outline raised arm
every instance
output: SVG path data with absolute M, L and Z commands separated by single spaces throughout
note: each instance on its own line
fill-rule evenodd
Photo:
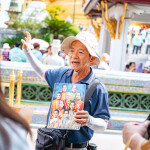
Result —
M 44 65 L 32 54 L 31 50 L 30 46 L 31 48 L 31 42 L 30 44 L 31 40 L 31 36 L 29 32 L 26 32 L 26 34 L 25 41 L 23 38 L 21 41 L 23 45 L 23 46 L 22 48 L 28 60 L 33 68 L 40 77 L 45 78 L 45 72 L 48 70 L 45 65 Z

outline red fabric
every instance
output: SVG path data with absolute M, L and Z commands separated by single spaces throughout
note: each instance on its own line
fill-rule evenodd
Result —
M 150 4 L 150 0 L 110 0 L 108 1 L 117 2 L 123 2 L 132 3 L 145 4 Z

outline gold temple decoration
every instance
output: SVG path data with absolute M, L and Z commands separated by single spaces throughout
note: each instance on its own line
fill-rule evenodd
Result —
M 122 31 L 123 23 L 125 16 L 126 9 L 127 7 L 127 3 L 124 3 L 123 13 L 121 17 L 120 18 L 119 26 L 118 33 L 118 39 L 120 39 L 121 31 Z
M 14 71 L 12 71 L 10 76 L 10 80 L 9 93 L 9 104 L 12 108 L 13 107 L 14 95 L 14 90 L 15 80 L 15 76 Z
M 107 0 L 103 1 L 101 1 L 102 14 L 102 18 L 103 18 L 109 33 L 110 33 L 110 36 L 115 39 L 116 38 L 116 34 L 117 20 L 113 17 L 114 18 L 109 18 L 108 8 L 107 1 Z M 104 9 L 106 12 L 106 16 L 105 18 L 105 14 Z
M 48 0 L 51 2 L 57 1 L 55 0 Z
M 99 23 L 94 22 L 94 20 L 91 20 L 91 24 L 94 29 L 96 37 L 98 40 L 100 37 L 100 31 L 101 27 Z
M 102 2 L 101 0 L 102 15 L 102 17 L 106 25 L 107 29 L 110 34 L 110 35 L 114 40 L 116 37 L 117 21 L 115 18 L 116 17 L 110 18 L 109 17 L 108 9 L 107 0 L 103 0 Z M 119 26 L 118 31 L 118 39 L 120 39 L 121 31 L 122 31 L 123 23 L 125 16 L 126 9 L 127 7 L 127 3 L 124 3 L 123 13 L 121 17 L 120 18 Z M 100 6 L 98 4 L 97 6 L 98 10 L 100 10 Z M 106 12 L 106 18 L 105 15 L 105 10 Z
M 17 92 L 16 103 L 16 108 L 20 108 L 21 98 L 21 93 L 22 89 L 21 91 L 22 87 L 22 77 L 23 71 L 21 70 L 19 70 L 18 73 L 17 88 Z
M 15 80 L 16 78 L 14 71 L 11 72 L 10 76 L 10 80 L 8 83 L 7 81 L 5 82 L 2 81 L 1 84 L 1 86 L 5 88 L 5 87 L 9 87 L 9 102 L 8 102 L 11 107 L 15 106 L 13 105 L 16 104 L 16 108 L 20 108 L 21 100 L 22 82 L 22 76 L 23 72 L 24 71 L 20 70 L 18 72 L 18 78 L 19 79 Z M 17 82 L 17 92 L 16 101 L 14 104 L 14 93 L 15 85 Z M 6 90 L 2 91 L 5 92 L 5 91 Z

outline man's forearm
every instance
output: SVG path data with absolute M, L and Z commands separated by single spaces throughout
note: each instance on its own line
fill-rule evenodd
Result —
M 47 69 L 45 65 L 44 65 L 33 55 L 31 51 L 27 48 L 28 49 L 23 49 L 24 52 L 28 60 L 33 68 L 37 73 L 40 77 L 45 78 L 44 76 Z
M 103 131 L 107 128 L 107 124 L 104 119 L 99 118 L 95 118 L 90 115 L 89 116 L 87 124 L 88 127 L 95 131 Z

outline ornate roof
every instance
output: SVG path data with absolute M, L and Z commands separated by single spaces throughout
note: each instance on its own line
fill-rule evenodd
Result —
M 101 0 L 82 0 L 85 2 L 83 6 L 83 8 L 84 14 L 89 16 L 90 18 L 101 17 L 102 14 L 101 9 L 99 6 L 99 8 L 97 7 L 99 4 L 100 7 L 100 5 Z M 129 4 L 133 5 L 137 7 L 140 7 L 140 9 L 145 11 L 145 8 L 147 12 L 147 7 L 150 8 L 150 0 L 107 0 L 108 8 L 109 8 L 116 4 L 116 3 L 120 3 L 124 4 L 122 3 L 127 2 Z

